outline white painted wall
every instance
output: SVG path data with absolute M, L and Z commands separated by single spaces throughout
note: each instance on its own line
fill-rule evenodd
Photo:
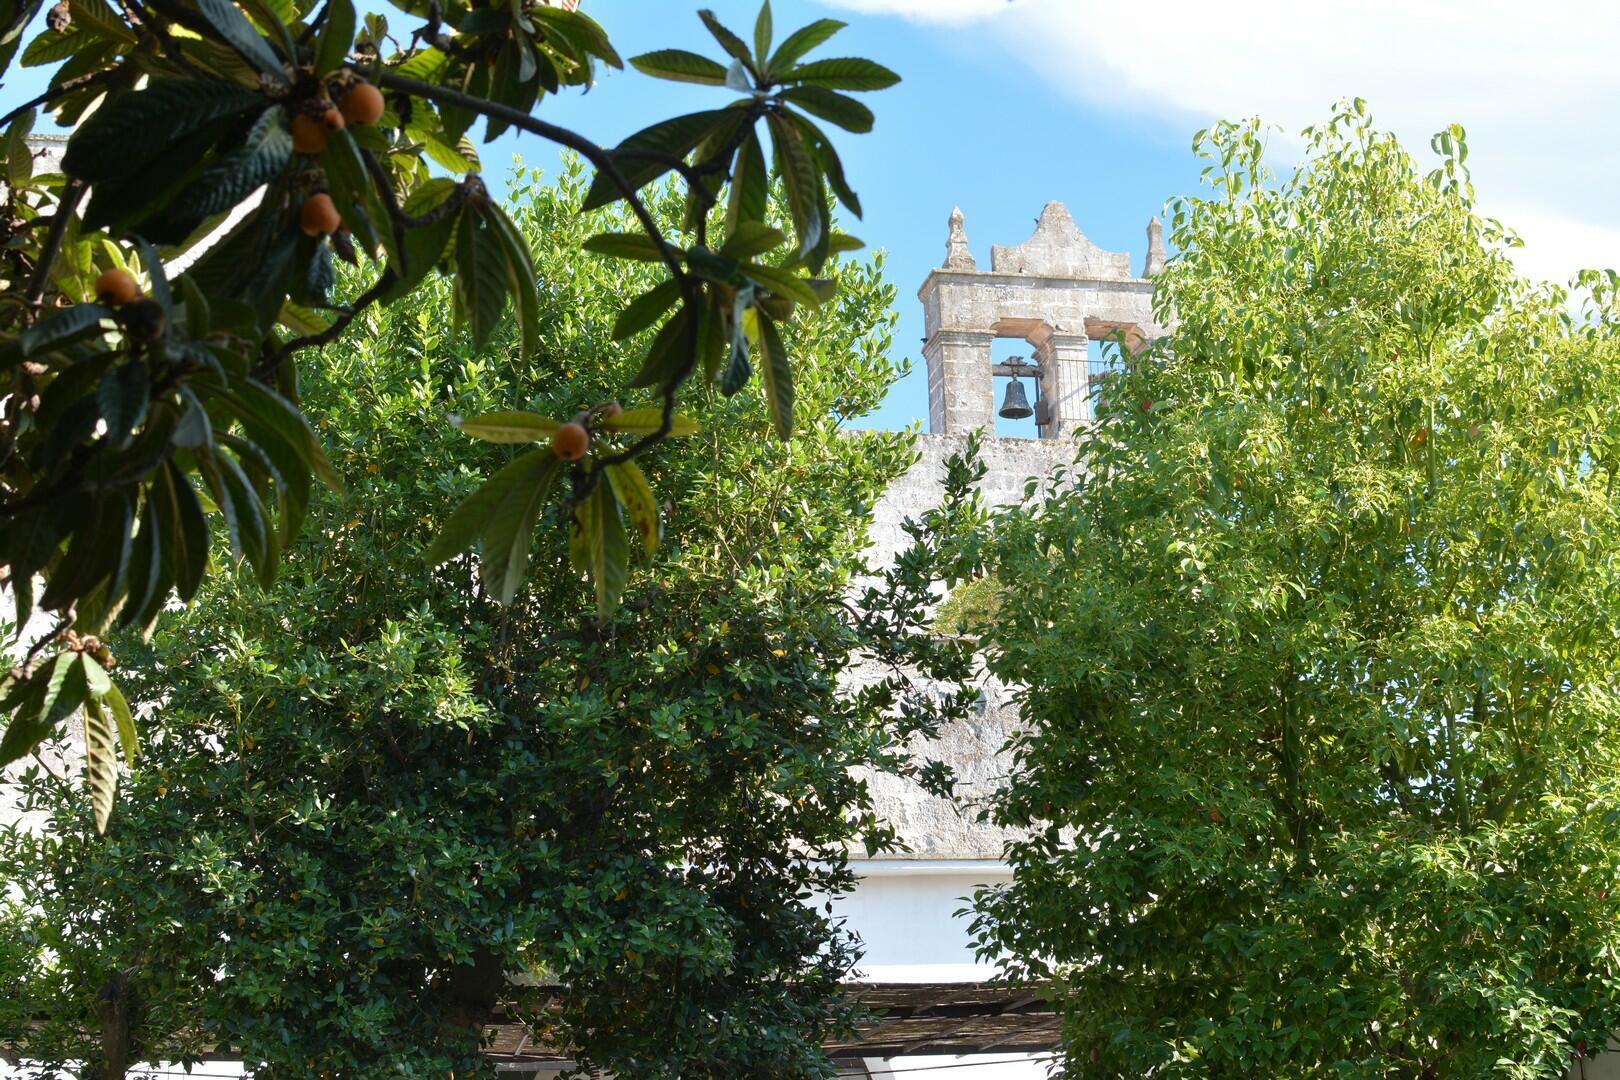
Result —
M 995 976 L 996 966 L 980 962 L 974 955 L 966 917 L 957 917 L 976 887 L 1007 880 L 1011 874 L 1006 864 L 992 860 L 928 860 L 890 859 L 855 861 L 853 867 L 861 879 L 855 892 L 834 902 L 834 914 L 846 917 L 848 927 L 862 936 L 866 954 L 856 973 L 859 980 L 884 983 L 982 981 Z M 958 1056 L 918 1055 L 895 1059 L 868 1059 L 866 1064 L 873 1077 L 913 1078 L 917 1080 L 1033 1080 L 1047 1074 L 1038 1058 L 1024 1053 Z

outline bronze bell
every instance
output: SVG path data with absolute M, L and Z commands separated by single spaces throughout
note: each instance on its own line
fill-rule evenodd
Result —
M 1020 380 L 1017 376 L 1013 376 L 1010 382 L 998 415 L 1009 420 L 1023 419 L 1033 415 L 1033 410 L 1029 404 Z

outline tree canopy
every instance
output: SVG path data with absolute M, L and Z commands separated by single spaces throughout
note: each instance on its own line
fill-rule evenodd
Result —
M 636 343 L 613 340 L 624 299 L 656 282 L 659 270 L 577 259 L 578 243 L 626 216 L 580 213 L 590 182 L 577 165 L 549 186 L 527 173 L 514 182 L 511 219 L 535 254 L 538 326 L 557 346 L 545 359 L 515 359 L 521 328 L 505 326 L 480 350 L 450 325 L 455 285 L 433 281 L 396 305 L 366 312 L 303 383 L 304 401 L 348 481 L 344 493 L 316 493 L 275 588 L 262 591 L 248 566 L 212 575 L 189 610 L 162 621 L 147 648 L 130 647 L 130 699 L 150 731 L 106 837 L 73 789 L 36 768 L 23 789 L 50 827 L 0 838 L 0 854 L 22 894 L 0 936 L 21 954 L 4 987 L 0 1037 L 42 1069 L 98 1056 L 97 1002 L 112 989 L 128 1002 L 130 1055 L 174 1059 L 213 1045 L 238 1054 L 261 1076 L 445 1076 L 477 1073 L 477 1025 L 497 1002 L 588 1064 L 627 1077 L 830 1076 L 821 1043 L 854 1015 L 838 990 L 858 943 L 811 898 L 851 887 L 846 848 L 893 844 L 853 767 L 911 772 L 902 744 L 969 701 L 918 696 L 900 676 L 839 686 L 857 657 L 959 679 L 962 662 L 926 634 L 927 582 L 917 571 L 889 573 L 859 610 L 850 605 L 872 504 L 913 456 L 908 434 L 844 432 L 844 420 L 872 410 L 898 373 L 888 357 L 894 314 L 879 260 L 829 262 L 838 298 L 789 329 L 801 418 L 793 441 L 772 440 L 764 389 L 695 395 L 685 408 L 695 430 L 642 456 L 648 478 L 671 504 L 658 554 L 628 570 L 624 610 L 608 624 L 596 620 L 594 590 L 568 569 L 569 534 L 555 527 L 522 532 L 535 583 L 504 606 L 482 560 L 460 554 L 433 568 L 424 557 L 448 513 L 488 472 L 500 477 L 531 450 L 474 440 L 435 418 L 519 409 L 557 416 L 610 394 L 642 360 Z M 558 1014 L 506 983 L 508 973 L 568 986 Z M 660 218 L 682 213 L 682 194 L 663 187 L 648 202 Z
M 1435 137 L 1436 167 L 1427 172 L 1354 101 L 1307 135 L 1309 155 L 1281 184 L 1266 169 L 1261 128 L 1223 123 L 1198 136 L 1210 191 L 1171 203 L 1173 257 L 1156 284 L 1167 334 L 1100 386 L 1101 421 L 1081 434 L 1077 468 L 1007 513 L 963 512 L 954 573 L 987 574 L 995 599 L 965 612 L 995 674 L 1018 687 L 1026 730 L 1013 741 L 1015 766 L 992 811 L 996 821 L 1030 830 L 1010 851 L 1012 883 L 977 896 L 976 927 L 986 954 L 1007 954 L 1014 971 L 1052 978 L 1064 1020 L 1066 1075 L 1558 1076 L 1620 1026 L 1620 686 L 1620 317 L 1615 274 L 1582 274 L 1583 299 L 1518 277 L 1507 254 L 1512 236 L 1476 212 L 1460 128 Z
M 210 519 L 222 520 L 230 561 L 245 561 L 267 585 L 302 526 L 317 484 L 340 488 L 345 470 L 328 456 L 322 420 L 299 404 L 300 359 L 339 340 L 376 305 L 406 297 L 443 270 L 452 278 L 452 319 L 479 346 L 512 319 L 521 362 L 543 361 L 557 344 L 544 338 L 533 257 L 510 214 L 489 196 L 469 136 L 481 120 L 485 141 L 513 128 L 577 151 L 596 169 L 580 209 L 626 202 L 630 215 L 616 231 L 582 239 L 584 252 L 663 268 L 622 310 L 610 333 L 643 349 L 621 385 L 561 416 L 508 415 L 467 425 L 469 434 L 541 447 L 451 518 L 434 559 L 479 547 L 493 594 L 510 601 L 524 576 L 527 534 L 545 505 L 565 504 L 579 569 L 594 580 L 598 618 L 615 614 L 631 533 L 655 543 L 658 496 L 633 460 L 685 426 L 675 402 L 689 379 L 735 395 L 758 373 L 774 431 L 785 438 L 795 423 L 794 367 L 786 345 L 794 315 L 829 300 L 828 258 L 859 243 L 832 228 L 832 198 L 858 216 L 861 207 L 821 120 L 858 133 L 872 129 L 872 112 L 848 93 L 883 89 L 897 78 L 865 58 L 810 58 L 844 24 L 825 18 L 778 38 L 767 0 L 747 41 L 701 10 L 723 59 L 663 48 L 630 60 L 644 75 L 718 87 L 730 101 L 652 125 L 610 150 L 534 115 L 548 94 L 591 85 L 599 66 L 624 66 L 601 25 L 567 5 L 466 0 L 401 0 L 409 30 L 340 0 L 60 0 L 32 41 L 23 39 L 43 0 L 0 0 L 0 65 L 51 66 L 48 90 L 1 117 L 6 188 L 0 276 L 0 576 L 15 601 L 18 636 L 38 611 L 51 619 L 0 683 L 0 765 L 16 760 L 83 707 L 90 791 L 103 827 L 113 807 L 118 742 L 132 756 L 138 735 L 103 637 L 123 627 L 149 634 L 173 600 L 192 601 L 213 562 Z M 37 173 L 26 139 L 44 108 L 71 131 L 60 174 Z M 686 188 L 683 214 L 657 222 L 639 192 L 672 172 Z M 334 293 L 336 260 L 365 269 L 353 294 Z M 771 184 L 784 192 L 785 218 L 766 220 Z M 620 410 L 623 389 L 646 391 L 639 407 Z

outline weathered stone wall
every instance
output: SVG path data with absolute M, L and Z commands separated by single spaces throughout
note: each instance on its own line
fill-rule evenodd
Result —
M 1045 206 L 1034 234 L 1018 246 L 992 246 L 989 271 L 980 270 L 969 248 L 961 210 L 951 212 L 943 266 L 931 272 L 918 291 L 924 310 L 930 433 L 921 437 L 916 466 L 892 485 L 875 510 L 870 560 L 886 566 L 910 543 L 901 526 L 941 502 L 946 459 L 965 448 L 970 430 L 992 430 L 995 421 L 993 341 L 999 337 L 1021 338 L 1032 345 L 1046 416 L 1037 418 L 1039 439 L 983 438 L 980 455 L 987 472 L 978 487 L 991 508 L 1019 502 L 1031 480 L 1042 481 L 1075 459 L 1074 431 L 1092 418 L 1088 341 L 1122 331 L 1133 348 L 1163 332 L 1154 319 L 1152 277 L 1164 264 L 1161 227 L 1150 221 L 1142 277 L 1132 277 L 1129 253 L 1105 251 L 1087 238 L 1061 202 Z M 957 777 L 957 801 L 932 798 L 914 784 L 891 776 L 867 776 L 879 809 L 910 849 L 902 857 L 932 860 L 1000 859 L 1008 833 L 977 822 L 974 811 L 1000 785 L 1010 765 L 1001 750 L 1018 721 L 1014 690 L 986 676 L 980 681 L 981 701 L 976 715 L 913 747 L 917 755 L 947 762 Z M 880 677 L 881 672 L 855 672 L 853 681 Z
M 911 782 L 889 775 L 866 776 L 879 811 L 896 829 L 910 850 L 885 856 L 918 859 L 1000 859 L 1008 833 L 973 820 L 974 805 L 992 794 L 1008 767 L 1000 749 L 1016 723 L 1018 713 L 1009 688 L 986 676 L 981 682 L 982 701 L 974 717 L 945 729 L 937 740 L 919 740 L 912 749 L 920 756 L 949 763 L 957 776 L 958 802 L 932 797 Z M 966 449 L 967 434 L 920 435 L 918 462 L 890 488 L 875 510 L 869 559 L 876 565 L 888 564 L 911 543 L 901 523 L 941 503 L 947 458 Z M 1074 458 L 1072 441 L 985 437 L 979 454 L 988 471 L 978 487 L 989 507 L 1018 503 L 1031 479 L 1042 479 Z M 853 682 L 882 677 L 881 671 L 856 671 Z

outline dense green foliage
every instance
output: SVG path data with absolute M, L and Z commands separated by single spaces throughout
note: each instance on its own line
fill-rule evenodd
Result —
M 1027 725 L 994 817 L 1030 833 L 1008 850 L 1015 878 L 976 900 L 982 948 L 1056 984 L 1070 1076 L 1554 1077 L 1620 1027 L 1620 501 L 1620 314 L 1613 275 L 1586 274 L 1580 315 L 1564 291 L 1517 278 L 1500 227 L 1475 215 L 1460 129 L 1437 136 L 1438 168 L 1425 175 L 1392 137 L 1374 131 L 1358 101 L 1308 135 L 1309 157 L 1280 184 L 1267 174 L 1257 128 L 1223 124 L 1200 136 L 1211 192 L 1171 204 L 1173 258 L 1159 281 L 1158 308 L 1173 330 L 1104 386 L 1105 417 L 1081 437 L 1082 470 L 1006 514 L 966 516 L 961 565 L 999 580 L 996 603 L 977 607 L 974 626 L 994 674 L 1018 687 Z
M 0 991 L 1 1038 L 47 1064 L 83 1056 L 96 1037 L 93 1003 L 115 972 L 129 971 L 133 1055 L 171 1058 L 216 1042 L 258 1065 L 257 1077 L 461 1076 L 475 1072 L 476 1021 L 496 997 L 589 1063 L 625 1077 L 824 1076 L 823 1039 L 850 1018 L 835 985 L 854 961 L 853 941 L 807 898 L 849 886 L 845 846 L 890 842 L 851 766 L 908 771 L 900 743 L 965 702 L 915 699 L 900 679 L 840 691 L 839 676 L 858 655 L 957 676 L 925 632 L 926 587 L 914 574 L 880 582 L 885 614 L 858 614 L 848 605 L 871 504 L 913 457 L 907 434 L 847 433 L 843 422 L 872 410 L 891 383 L 892 289 L 881 278 L 881 260 L 831 263 L 838 299 L 788 331 L 798 363 L 798 434 L 776 441 L 757 393 L 699 395 L 685 406 L 703 429 L 641 459 L 664 498 L 664 544 L 629 574 L 624 611 L 601 623 L 590 589 L 567 569 L 567 530 L 537 530 L 532 587 L 503 607 L 484 592 L 472 553 L 430 569 L 424 553 L 455 503 L 515 453 L 456 432 L 443 417 L 522 408 L 556 416 L 611 395 L 640 359 L 639 343 L 612 340 L 623 300 L 659 274 L 575 256 L 580 240 L 615 221 L 577 213 L 588 183 L 577 167 L 549 187 L 520 176 L 510 212 L 535 248 L 545 360 L 517 361 L 514 326 L 480 352 L 452 328 L 449 282 L 363 316 L 347 343 L 328 348 L 302 388 L 348 490 L 318 497 L 275 589 L 262 592 L 244 568 L 211 577 L 194 608 L 161 624 L 148 649 L 132 650 L 132 697 L 151 730 L 105 838 L 74 791 L 36 770 L 26 797 L 50 815 L 48 836 L 7 835 L 0 852 L 26 902 L 0 940 L 31 942 L 33 955 Z M 560 1014 L 503 985 L 502 970 L 569 985 Z M 664 188 L 655 210 L 678 215 L 680 194 Z
M 13 63 L 53 68 L 47 91 L 0 116 L 0 578 L 12 602 L 22 661 L 0 674 L 0 767 L 22 757 L 70 716 L 83 714 L 89 791 L 103 829 L 115 802 L 118 745 L 132 759 L 139 736 L 102 637 L 124 627 L 150 633 L 173 598 L 189 603 L 210 570 L 210 513 L 223 518 L 230 553 L 268 586 L 302 525 L 314 484 L 342 484 L 299 394 L 300 358 L 350 332 L 372 306 L 410 294 L 441 269 L 454 278 L 446 317 L 482 347 L 512 315 L 520 361 L 543 364 L 560 351 L 544 337 L 535 266 L 516 225 L 485 187 L 469 134 L 482 119 L 485 142 L 512 128 L 578 151 L 597 171 L 580 209 L 627 203 L 619 229 L 580 240 L 583 250 L 665 269 L 639 296 L 621 294 L 616 339 L 661 323 L 619 385 L 659 390 L 647 413 L 617 421 L 604 409 L 617 387 L 568 396 L 572 413 L 469 426 L 468 432 L 541 446 L 476 498 L 433 553 L 446 559 L 476 544 L 505 555 L 485 577 L 493 596 L 509 603 L 523 580 L 530 533 L 544 506 L 564 504 L 577 569 L 593 578 L 600 618 L 615 613 L 630 550 L 622 518 L 652 546 L 658 496 L 634 460 L 680 428 L 675 399 L 688 382 L 734 396 L 758 373 L 775 433 L 788 437 L 796 411 L 790 320 L 830 299 L 828 257 L 861 244 L 831 227 L 833 198 L 859 217 L 860 205 L 820 119 L 854 133 L 872 130 L 872 111 L 846 93 L 885 89 L 898 77 L 865 58 L 808 58 L 845 24 L 822 18 L 777 40 L 769 0 L 763 1 L 748 42 L 700 10 L 724 62 L 681 50 L 654 50 L 629 62 L 648 77 L 714 86 L 730 98 L 718 107 L 658 122 L 611 149 L 531 115 L 549 93 L 593 85 L 599 65 L 624 66 L 601 25 L 553 0 L 398 0 L 410 31 L 340 0 L 60 0 L 25 47 L 24 38 L 44 0 L 0 0 L 0 77 Z M 70 132 L 60 173 L 40 171 L 27 139 L 43 106 Z M 683 211 L 656 222 L 639 191 L 671 173 L 686 189 Z M 335 297 L 337 260 L 363 268 L 365 285 Z M 773 183 L 785 200 L 780 230 L 765 220 Z

